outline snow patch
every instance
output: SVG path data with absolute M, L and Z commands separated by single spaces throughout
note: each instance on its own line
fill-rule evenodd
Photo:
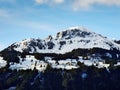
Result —
M 83 81 L 86 77 L 87 79 L 87 73 L 82 73 L 81 78 L 82 76 Z
M 74 59 L 67 59 L 65 60 L 61 60 L 57 61 L 53 60 L 47 60 L 47 62 L 52 66 L 50 67 L 58 69 L 62 69 L 65 70 L 63 69 L 67 70 L 76 69 L 80 67 L 77 65 L 77 61 Z
M 98 68 L 107 68 L 111 65 L 109 64 L 105 64 L 103 60 L 99 59 L 94 59 L 92 58 L 88 60 L 83 60 L 82 57 L 79 57 L 79 60 L 77 60 L 87 66 L 92 66 L 92 65 Z
M 120 66 L 120 62 L 116 62 L 118 63 L 113 66 Z
M 7 64 L 7 63 L 4 59 L 3 61 L 3 57 L 0 57 L 0 68 L 2 68 L 6 66 Z

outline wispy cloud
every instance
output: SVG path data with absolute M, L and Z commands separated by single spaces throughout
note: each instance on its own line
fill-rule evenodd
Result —
M 46 2 L 46 0 L 36 0 L 34 1 L 38 4 L 42 4 Z
M 53 29 L 52 25 L 40 22 L 36 21 L 24 20 L 22 20 L 14 18 L 10 17 L 12 18 L 8 18 L 0 20 L 0 22 L 1 22 L 5 24 L 17 27 L 21 28 L 20 27 L 30 31 L 30 30 L 34 30 L 35 32 L 39 30 L 42 31 L 46 31 L 53 30 Z
M 18 16 L 19 18 L 19 14 L 18 13 L 14 13 L 12 14 L 6 10 L 0 10 L 0 23 L 3 23 L 11 26 L 15 26 L 23 28 L 26 28 L 30 30 L 35 30 L 33 31 L 38 30 L 42 30 L 40 31 L 44 30 L 42 31 L 52 30 L 53 29 L 52 25 L 47 24 L 42 22 L 30 20 L 21 19 L 21 17 L 19 20 Z
M 64 0 L 36 0 L 34 1 L 38 4 L 52 4 L 50 3 L 55 4 L 59 4 L 64 3 Z
M 73 8 L 71 9 L 76 11 L 79 10 L 91 9 L 90 8 L 95 6 L 93 5 L 97 5 L 112 6 L 116 6 L 120 7 L 120 0 L 29 0 L 29 1 L 27 4 L 27 1 L 25 0 L 20 0 L 22 1 L 16 0 L 0 0 L 0 3 L 8 3 L 12 4 L 10 3 L 19 4 L 21 2 L 23 2 L 27 7 L 28 3 L 34 1 L 33 6 L 35 4 L 39 5 L 46 4 L 44 5 L 55 6 L 56 8 L 57 5 L 61 5 L 61 7 L 69 8 Z
M 68 4 L 66 3 L 71 4 L 67 6 L 71 6 L 73 10 L 87 9 L 89 9 L 95 5 L 99 5 L 112 6 L 120 6 L 120 0 L 36 0 L 34 1 L 38 4 L 45 4 L 50 5 L 51 3 L 54 4 L 59 4 L 63 3 Z
M 31 30 L 35 30 L 33 31 L 38 30 L 42 30 L 40 31 L 44 30 L 43 31 L 47 30 L 45 31 L 53 29 L 52 28 L 52 26 L 47 24 L 35 21 L 31 21 L 19 20 L 19 22 L 15 21 L 15 24 L 18 26 L 28 28 Z M 14 23 L 14 22 L 13 21 L 13 23 Z
M 74 10 L 84 9 L 88 9 L 94 5 L 96 4 L 97 5 L 101 5 L 110 6 L 114 6 L 112 5 L 116 6 L 120 6 L 120 0 L 74 0 L 73 3 L 73 4 L 72 6 Z

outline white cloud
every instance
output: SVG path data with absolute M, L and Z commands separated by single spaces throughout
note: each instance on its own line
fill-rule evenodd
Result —
M 46 0 L 36 0 L 34 1 L 38 4 L 42 4 L 45 3 Z
M 84 9 L 88 9 L 94 5 L 96 4 L 100 5 L 111 6 L 115 5 L 113 6 L 120 6 L 120 0 L 74 0 L 73 5 L 73 9 L 75 10 Z
M 34 1 L 38 4 L 44 4 L 51 5 L 51 3 L 54 4 L 58 4 L 65 3 L 68 4 L 66 3 L 71 4 L 67 6 L 71 6 L 73 10 L 86 9 L 88 9 L 94 5 L 100 5 L 111 6 L 115 5 L 113 6 L 120 6 L 120 0 L 36 0 Z
M 50 3 L 55 4 L 59 4 L 64 3 L 64 0 L 36 0 L 34 1 L 38 4 L 52 4 Z
M 60 4 L 58 3 L 63 3 L 65 1 L 63 0 L 53 0 L 54 2 Z

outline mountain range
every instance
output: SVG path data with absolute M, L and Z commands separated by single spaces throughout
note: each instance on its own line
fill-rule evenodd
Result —
M 108 38 L 94 32 L 90 31 L 83 27 L 74 27 L 57 33 L 55 37 L 53 37 L 50 35 L 45 39 L 44 40 L 40 39 L 26 39 L 22 41 L 18 42 L 17 42 L 13 44 L 7 48 L 9 51 L 13 50 L 23 53 L 23 52 L 32 53 L 49 53 L 64 54 L 68 52 L 70 52 L 74 50 L 75 49 L 84 49 L 101 48 L 107 50 L 114 50 L 112 49 L 120 50 L 120 45 L 117 44 L 113 41 L 109 39 Z

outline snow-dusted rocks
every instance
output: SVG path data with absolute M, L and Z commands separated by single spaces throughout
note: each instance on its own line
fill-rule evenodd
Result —
M 4 59 L 3 61 L 3 57 L 0 57 L 0 68 L 2 68 L 6 66 L 7 64 L 7 63 Z

